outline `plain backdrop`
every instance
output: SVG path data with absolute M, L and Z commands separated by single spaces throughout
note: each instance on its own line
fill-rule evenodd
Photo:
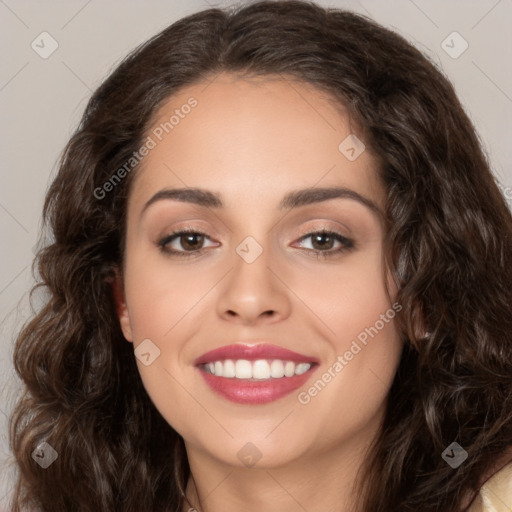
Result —
M 57 159 L 75 127 L 92 92 L 129 51 L 179 18 L 210 6 L 225 6 L 237 3 L 233 1 L 165 0 L 137 1 L 103 0 L 0 0 L 0 37 L 2 60 L 0 71 L 1 144 L 0 193 L 0 507 L 7 511 L 14 481 L 8 444 L 8 417 L 21 388 L 13 369 L 12 357 L 15 334 L 30 315 L 27 293 L 32 283 L 31 265 L 41 225 L 41 211 L 46 189 L 56 170 Z M 398 32 L 434 60 L 453 83 L 463 104 L 475 125 L 506 195 L 512 197 L 512 135 L 511 131 L 512 97 L 511 49 L 512 5 L 511 0 L 398 0 L 391 2 L 379 0 L 319 0 L 320 5 L 346 8 L 368 16 Z M 52 49 L 51 44 L 59 46 L 49 57 L 43 58 L 41 54 Z

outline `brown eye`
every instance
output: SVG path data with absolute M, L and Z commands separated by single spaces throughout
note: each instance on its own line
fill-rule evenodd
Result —
M 311 236 L 312 242 L 313 247 L 318 250 L 325 250 L 332 249 L 335 241 L 334 237 L 333 237 L 326 233 L 318 233 Z
M 204 239 L 204 235 L 197 233 L 187 233 L 179 236 L 178 238 L 181 242 L 181 246 L 186 250 L 195 250 L 199 249 L 198 245 L 202 245 Z
M 311 248 L 305 248 L 309 251 L 315 253 L 320 257 L 329 257 L 355 248 L 355 244 L 354 241 L 345 237 L 339 233 L 325 230 L 320 230 L 322 231 L 313 232 L 301 237 L 300 241 L 303 243 L 304 240 L 311 239 Z M 336 243 L 340 245 L 338 248 L 333 248 Z
M 204 250 L 203 247 L 205 240 L 209 238 L 206 234 L 190 229 L 173 232 L 159 241 L 158 245 L 163 252 L 173 255 L 182 256 L 189 256 L 200 253 Z

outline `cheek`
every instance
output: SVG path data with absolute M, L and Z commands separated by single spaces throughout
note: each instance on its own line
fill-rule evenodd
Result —
M 300 292 L 309 299 L 308 305 L 320 321 L 315 322 L 330 345 L 330 355 L 317 377 L 300 397 L 300 402 L 309 411 L 315 410 L 320 418 L 326 416 L 341 418 L 346 429 L 357 429 L 366 424 L 383 404 L 397 370 L 402 348 L 402 343 L 395 327 L 394 319 L 400 312 L 401 306 L 392 300 L 397 290 L 393 282 L 388 284 L 391 301 L 387 294 L 380 247 L 372 251 L 362 252 L 329 269 L 319 270 L 315 276 L 309 278 Z M 338 434 L 335 429 L 325 432 L 326 438 L 335 439 Z
M 294 274 L 290 287 L 306 304 L 305 312 L 309 311 L 316 324 L 321 330 L 320 334 L 328 338 L 337 350 L 343 350 L 348 340 L 354 338 L 367 327 L 373 325 L 392 305 L 388 297 L 384 280 L 380 245 L 376 244 L 364 251 L 356 252 L 329 264 L 313 263 L 309 270 Z M 394 290 L 392 286 L 389 290 L 392 298 Z
M 324 371 L 332 368 L 325 381 L 334 382 L 316 403 L 331 407 L 334 401 L 344 410 L 361 409 L 359 413 L 365 415 L 376 409 L 384 398 L 390 386 L 399 363 L 402 346 L 400 337 L 396 330 L 394 318 L 399 314 L 402 307 L 393 300 L 397 290 L 393 282 L 388 282 L 389 298 L 386 286 L 380 245 L 376 244 L 373 249 L 356 253 L 332 265 L 318 266 L 314 273 L 304 273 L 309 277 L 297 279 L 292 288 L 308 306 L 311 330 L 316 331 L 316 337 L 328 340 L 328 360 L 324 362 Z M 322 385 L 311 391 L 315 397 Z
M 126 262 L 125 292 L 130 312 L 130 322 L 132 327 L 135 351 L 143 340 L 149 339 L 158 349 L 158 357 L 147 366 L 137 357 L 136 362 L 143 385 L 152 402 L 173 428 L 182 435 L 189 433 L 190 426 L 197 421 L 197 410 L 190 404 L 195 393 L 189 379 L 193 376 L 191 368 L 183 368 L 182 351 L 187 345 L 187 341 L 197 330 L 200 325 L 196 316 L 196 307 L 214 282 L 200 277 L 197 272 L 186 272 L 177 265 L 172 265 L 163 258 L 151 260 L 141 252 L 133 251 Z
M 208 290 L 215 282 L 210 271 L 198 272 L 192 266 L 182 265 L 178 262 L 168 260 L 154 249 L 150 251 L 145 251 L 134 249 L 126 263 L 125 291 L 130 313 L 130 318 L 135 342 L 145 338 L 153 338 L 157 340 L 166 340 L 170 337 L 170 333 L 179 322 L 181 328 L 181 320 L 197 305 Z

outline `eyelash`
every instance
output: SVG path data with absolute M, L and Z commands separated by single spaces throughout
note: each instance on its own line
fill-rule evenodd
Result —
M 354 241 L 336 232 L 322 229 L 317 231 L 313 231 L 302 236 L 298 241 L 302 241 L 314 235 L 328 235 L 343 245 L 337 249 L 332 249 L 324 251 L 313 249 L 306 249 L 306 251 L 315 253 L 318 259 L 323 258 L 329 258 L 349 251 L 355 249 L 355 245 Z M 209 237 L 204 233 L 195 229 L 182 229 L 171 233 L 160 240 L 158 243 L 159 248 L 165 255 L 182 257 L 186 258 L 202 254 L 205 249 L 199 249 L 191 251 L 178 251 L 166 248 L 168 247 L 165 246 L 175 239 L 182 235 L 189 234 L 195 234 L 204 236 L 207 238 Z

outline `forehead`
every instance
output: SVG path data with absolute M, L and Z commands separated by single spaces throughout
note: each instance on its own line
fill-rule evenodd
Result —
M 246 79 L 230 74 L 222 73 L 206 81 L 186 87 L 168 99 L 155 114 L 145 136 L 152 141 L 152 148 L 143 159 L 137 171 L 130 199 L 132 205 L 141 208 L 143 200 L 163 187 L 198 187 L 221 191 L 229 205 L 229 198 L 255 197 L 267 201 L 272 190 L 276 192 L 276 200 L 291 188 L 340 185 L 352 188 L 370 197 L 383 208 L 383 189 L 377 178 L 375 160 L 367 149 L 351 162 L 344 151 L 354 136 L 363 139 L 341 105 L 337 105 L 332 97 L 310 85 L 280 77 L 263 77 Z

